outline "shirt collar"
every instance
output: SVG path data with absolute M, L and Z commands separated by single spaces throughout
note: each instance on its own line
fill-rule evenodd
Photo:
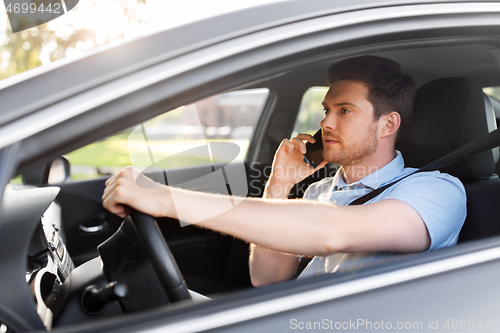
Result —
M 334 177 L 334 182 L 340 187 L 351 186 L 359 183 L 365 186 L 373 189 L 377 189 L 384 184 L 390 182 L 400 174 L 404 169 L 404 160 L 401 153 L 397 150 L 395 151 L 396 155 L 395 158 L 390 162 L 381 168 L 363 178 L 357 182 L 350 184 L 346 184 L 343 175 L 343 168 L 341 167 Z

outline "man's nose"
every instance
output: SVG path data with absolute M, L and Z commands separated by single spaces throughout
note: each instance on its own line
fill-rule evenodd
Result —
M 330 113 L 326 115 L 320 123 L 320 127 L 323 129 L 327 129 L 332 130 L 336 129 L 336 120 L 335 116 L 331 113 Z

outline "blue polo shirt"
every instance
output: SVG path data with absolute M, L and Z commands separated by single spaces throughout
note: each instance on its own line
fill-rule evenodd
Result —
M 428 230 L 431 241 L 430 250 L 451 246 L 455 244 L 466 217 L 466 197 L 465 190 L 462 184 L 457 178 L 437 171 L 419 172 L 393 185 L 367 203 L 377 202 L 386 199 L 394 199 L 402 201 L 411 206 L 420 215 Z M 335 176 L 326 178 L 309 186 L 304 195 L 304 199 L 344 206 L 373 190 L 399 179 L 415 171 L 417 169 L 404 167 L 404 161 L 401 153 L 396 150 L 396 156 L 391 162 L 355 183 L 345 184 L 342 168 L 337 172 Z M 346 270 L 352 270 L 368 263 L 383 261 L 393 256 L 395 254 L 381 253 L 361 253 L 355 254 L 337 253 L 330 256 L 322 257 L 314 257 L 299 278 L 324 273 Z

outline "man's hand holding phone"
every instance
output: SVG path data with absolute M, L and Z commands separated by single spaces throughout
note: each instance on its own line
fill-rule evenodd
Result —
M 315 141 L 314 142 L 308 141 L 305 145 L 307 150 L 304 158 L 304 162 L 308 164 L 313 168 L 315 168 L 320 165 L 323 161 L 323 155 L 322 157 L 323 150 L 322 133 L 321 129 L 315 133 L 313 137 Z
M 272 172 L 266 187 L 266 192 L 265 197 L 272 198 L 285 198 L 292 186 L 306 178 L 327 164 L 327 162 L 321 159 L 320 163 L 315 167 L 311 166 L 305 157 L 305 155 L 308 150 L 307 145 L 318 144 L 318 140 L 322 147 L 321 138 L 321 131 L 319 131 L 319 139 L 307 134 L 300 134 L 290 140 L 286 139 L 283 140 L 274 157 Z M 305 140 L 308 144 L 304 143 Z

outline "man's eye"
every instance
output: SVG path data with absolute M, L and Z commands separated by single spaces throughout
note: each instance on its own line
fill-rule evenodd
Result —
M 341 111 L 342 114 L 347 114 L 351 112 L 351 110 L 344 108 L 342 108 Z
M 327 108 L 323 108 L 324 113 L 327 114 L 328 114 L 329 110 Z

